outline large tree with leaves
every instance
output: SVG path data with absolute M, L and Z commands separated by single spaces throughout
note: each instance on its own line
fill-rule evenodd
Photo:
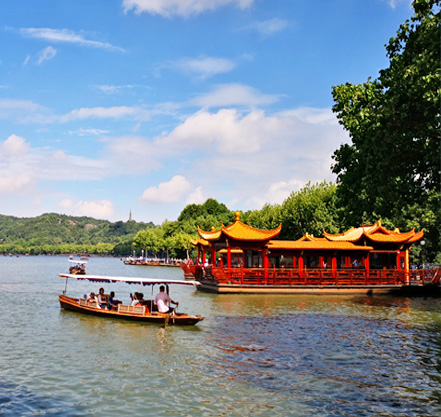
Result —
M 340 232 L 340 227 L 338 219 L 338 211 L 335 205 L 336 188 L 335 184 L 324 182 L 313 184 L 309 183 L 297 192 L 292 192 L 290 196 L 282 203 L 280 210 L 280 219 L 282 223 L 282 230 L 279 238 L 284 239 L 299 239 L 307 233 L 322 238 L 324 230 L 330 233 L 336 233 Z
M 341 206 L 345 207 L 344 220 L 347 226 L 388 218 L 398 227 L 405 227 L 410 223 L 426 228 L 434 249 L 438 246 L 440 215 L 439 199 L 440 185 L 440 39 L 440 0 L 414 0 L 414 16 L 400 26 L 396 36 L 390 39 L 386 47 L 387 55 L 390 61 L 389 67 L 381 71 L 378 78 L 359 85 L 347 84 L 333 87 L 333 95 L 335 103 L 333 109 L 340 122 L 350 134 L 352 144 L 344 144 L 334 154 L 333 172 L 337 174 L 338 196 Z M 428 215 L 420 215 L 418 223 L 408 216 L 415 212 L 415 203 Z M 438 223 L 425 222 L 429 219 L 438 218 Z

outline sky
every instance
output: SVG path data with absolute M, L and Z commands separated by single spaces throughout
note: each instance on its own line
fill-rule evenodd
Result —
M 48 212 L 126 222 L 131 211 L 134 220 L 161 224 L 165 219 L 174 221 L 188 204 L 201 204 L 211 197 L 232 210 L 256 210 L 267 204 L 280 204 L 292 193 L 311 183 L 337 180 L 331 169 L 333 152 L 350 139 L 332 112 L 332 87 L 349 82 L 356 84 L 378 76 L 379 71 L 388 66 L 385 45 L 402 23 L 412 15 L 410 0 L 135 0 L 2 0 L 0 7 L 0 214 L 29 218 Z

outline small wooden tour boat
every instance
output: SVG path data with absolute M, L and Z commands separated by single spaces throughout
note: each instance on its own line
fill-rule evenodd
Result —
M 69 273 L 75 275 L 85 275 L 86 273 L 86 267 L 87 261 L 83 260 L 77 260 L 69 259 L 69 262 L 74 264 L 69 269 Z
M 66 310 L 103 317 L 162 324 L 185 325 L 194 325 L 205 318 L 201 316 L 175 312 L 169 313 L 160 313 L 152 300 L 144 300 L 142 304 L 134 305 L 118 304 L 117 309 L 101 308 L 96 301 L 92 302 L 84 298 L 75 298 L 66 296 L 66 291 L 68 279 L 73 278 L 80 280 L 87 280 L 93 282 L 107 283 L 124 282 L 128 284 L 136 284 L 149 285 L 162 284 L 168 288 L 169 284 L 186 285 L 200 285 L 199 281 L 168 280 L 158 279 L 104 276 L 88 275 L 60 274 L 59 276 L 66 279 L 66 287 L 62 295 L 59 295 L 60 307 Z

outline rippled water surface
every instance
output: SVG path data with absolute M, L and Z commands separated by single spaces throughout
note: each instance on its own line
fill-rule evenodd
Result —
M 67 257 L 0 257 L 0 311 L 1 315 L 0 356 L 0 415 L 9 416 L 35 415 L 74 416 L 93 414 L 99 416 L 398 416 L 441 416 L 441 303 L 440 299 L 349 296 L 215 295 L 197 292 L 191 287 L 172 287 L 172 298 L 180 301 L 179 311 L 203 315 L 207 318 L 195 326 L 185 327 L 161 326 L 90 317 L 60 309 L 57 296 L 65 288 L 65 281 L 57 276 L 68 269 Z M 91 259 L 88 265 L 88 274 L 183 278 L 180 269 L 126 266 L 117 259 Z M 98 288 L 95 283 L 70 281 L 67 290 L 68 295 L 78 296 Z M 124 284 L 115 284 L 116 297 L 127 301 L 130 288 Z M 152 294 L 149 287 L 132 286 L 148 298 Z

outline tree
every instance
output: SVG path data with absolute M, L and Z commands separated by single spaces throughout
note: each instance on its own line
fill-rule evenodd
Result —
M 408 217 L 417 213 L 411 209 L 417 203 L 426 213 L 436 213 L 436 217 L 440 218 L 439 196 L 440 184 L 440 100 L 441 93 L 440 44 L 440 0 L 414 0 L 414 16 L 401 25 L 395 37 L 391 38 L 386 46 L 389 67 L 381 71 L 377 79 L 358 85 L 348 84 L 333 87 L 334 109 L 339 121 L 350 134 L 352 144 L 344 144 L 333 154 L 334 164 L 332 168 L 337 175 L 339 205 L 344 208 L 343 221 L 347 227 L 388 217 L 397 227 L 413 220 Z M 432 239 L 439 240 L 438 228 L 433 224 L 428 224 Z M 439 197 L 434 199 L 433 192 Z
M 190 259 L 190 250 L 192 247 L 191 240 L 193 239 L 191 235 L 190 234 L 182 233 L 177 233 L 174 237 L 174 244 L 177 249 L 182 249 L 186 251 L 186 259 Z
M 210 198 L 211 199 L 207 199 L 205 203 L 201 205 L 191 204 L 186 206 L 178 218 L 179 222 L 197 218 L 202 216 L 203 217 L 210 215 L 216 217 L 220 221 L 225 223 L 230 222 L 234 220 L 234 216 L 232 212 L 223 204 L 219 203 L 214 199 Z
M 134 239 L 133 243 L 133 247 L 145 250 L 146 256 L 149 249 L 155 256 L 164 248 L 163 230 L 159 227 L 158 227 L 154 229 L 149 228 L 138 232 Z
M 265 230 L 269 230 L 274 229 L 278 227 L 282 221 L 281 212 L 281 205 L 275 205 L 265 204 L 261 210 L 257 210 L 249 211 L 245 213 L 241 216 L 241 221 L 253 227 Z
M 281 209 L 282 230 L 279 236 L 282 239 L 297 239 L 303 236 L 307 233 L 312 234 L 317 237 L 323 236 L 323 230 L 332 233 L 336 233 L 340 232 L 340 225 L 338 221 L 338 212 L 335 204 L 336 198 L 336 185 L 324 181 L 313 185 L 310 183 L 297 192 L 293 192 L 282 204 Z

